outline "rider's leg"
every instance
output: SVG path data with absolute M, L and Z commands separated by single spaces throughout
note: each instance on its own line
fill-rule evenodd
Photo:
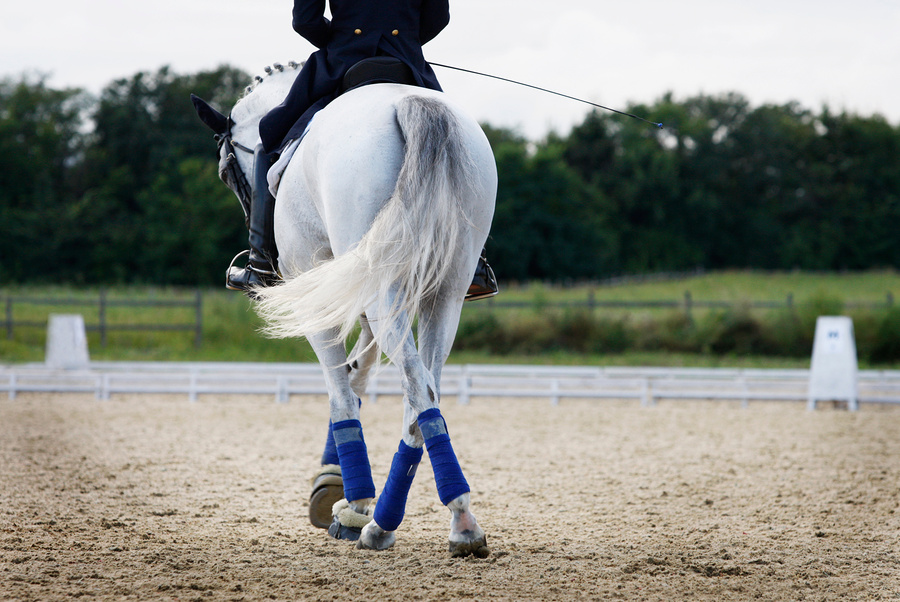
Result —
M 266 175 L 276 154 L 266 154 L 260 145 L 254 151 L 254 170 L 249 222 L 249 256 L 246 268 L 229 267 L 226 276 L 226 287 L 233 290 L 247 291 L 256 286 L 268 286 L 276 282 L 279 278 L 276 270 L 277 252 L 274 235 L 274 210 L 275 200 L 269 191 Z

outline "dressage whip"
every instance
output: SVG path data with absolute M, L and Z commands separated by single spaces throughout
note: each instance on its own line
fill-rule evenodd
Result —
M 498 76 L 472 70 L 428 61 L 429 65 L 463 72 L 499 80 L 534 89 L 559 96 L 621 115 L 633 118 L 657 127 L 661 129 L 664 127 L 662 122 L 654 122 L 636 115 L 605 106 L 572 96 L 530 84 Z

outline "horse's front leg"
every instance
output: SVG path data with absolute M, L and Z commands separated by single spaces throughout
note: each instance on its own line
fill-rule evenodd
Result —
M 346 354 L 342 343 L 336 340 L 337 330 L 310 336 L 309 341 L 321 363 L 324 372 L 329 393 L 330 415 L 329 433 L 322 464 L 327 468 L 335 459 L 339 464 L 345 504 L 334 504 L 334 517 L 328 532 L 335 538 L 357 540 L 363 525 L 370 520 L 369 507 L 376 494 L 360 419 L 360 401 L 351 388 L 346 363 Z M 312 505 L 317 492 L 315 485 L 311 502 L 310 517 L 314 516 Z M 318 508 L 318 514 L 324 513 L 327 508 Z M 321 505 L 329 502 L 319 499 Z

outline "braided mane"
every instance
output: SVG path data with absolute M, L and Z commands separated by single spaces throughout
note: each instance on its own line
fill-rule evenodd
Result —
M 261 84 L 265 81 L 265 77 L 284 72 L 286 68 L 295 71 L 303 67 L 304 62 L 289 61 L 286 66 L 279 63 L 274 63 L 270 66 L 264 67 L 264 76 L 256 75 L 253 80 L 245 89 L 242 98 L 245 97 L 251 93 Z
M 245 89 L 243 94 L 234 106 L 231 113 L 236 124 L 244 124 L 251 121 L 257 122 L 270 110 L 283 101 L 295 79 L 298 71 L 302 67 L 302 63 L 291 61 L 285 65 L 276 63 L 264 69 L 264 74 L 256 76 L 251 83 Z

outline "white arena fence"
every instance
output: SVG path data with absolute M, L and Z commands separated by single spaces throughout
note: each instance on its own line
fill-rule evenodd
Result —
M 752 401 L 808 402 L 809 370 L 532 366 L 476 365 L 446 365 L 442 380 L 442 398 L 455 397 L 459 403 L 466 404 L 477 398 L 544 398 L 555 405 L 566 399 L 635 400 L 644 406 L 651 406 L 662 400 L 728 400 L 738 402 L 745 407 Z M 42 364 L 0 365 L 0 392 L 6 391 L 12 401 L 20 392 L 93 393 L 99 401 L 119 394 L 184 394 L 191 402 L 211 394 L 270 395 L 278 402 L 288 402 L 293 395 L 327 395 L 322 369 L 314 363 L 160 362 L 90 362 L 87 367 L 79 369 L 54 369 Z M 858 404 L 900 404 L 900 370 L 864 370 L 858 372 Z M 375 403 L 379 396 L 401 396 L 399 372 L 392 366 L 384 366 L 371 377 L 366 395 L 368 401 Z

